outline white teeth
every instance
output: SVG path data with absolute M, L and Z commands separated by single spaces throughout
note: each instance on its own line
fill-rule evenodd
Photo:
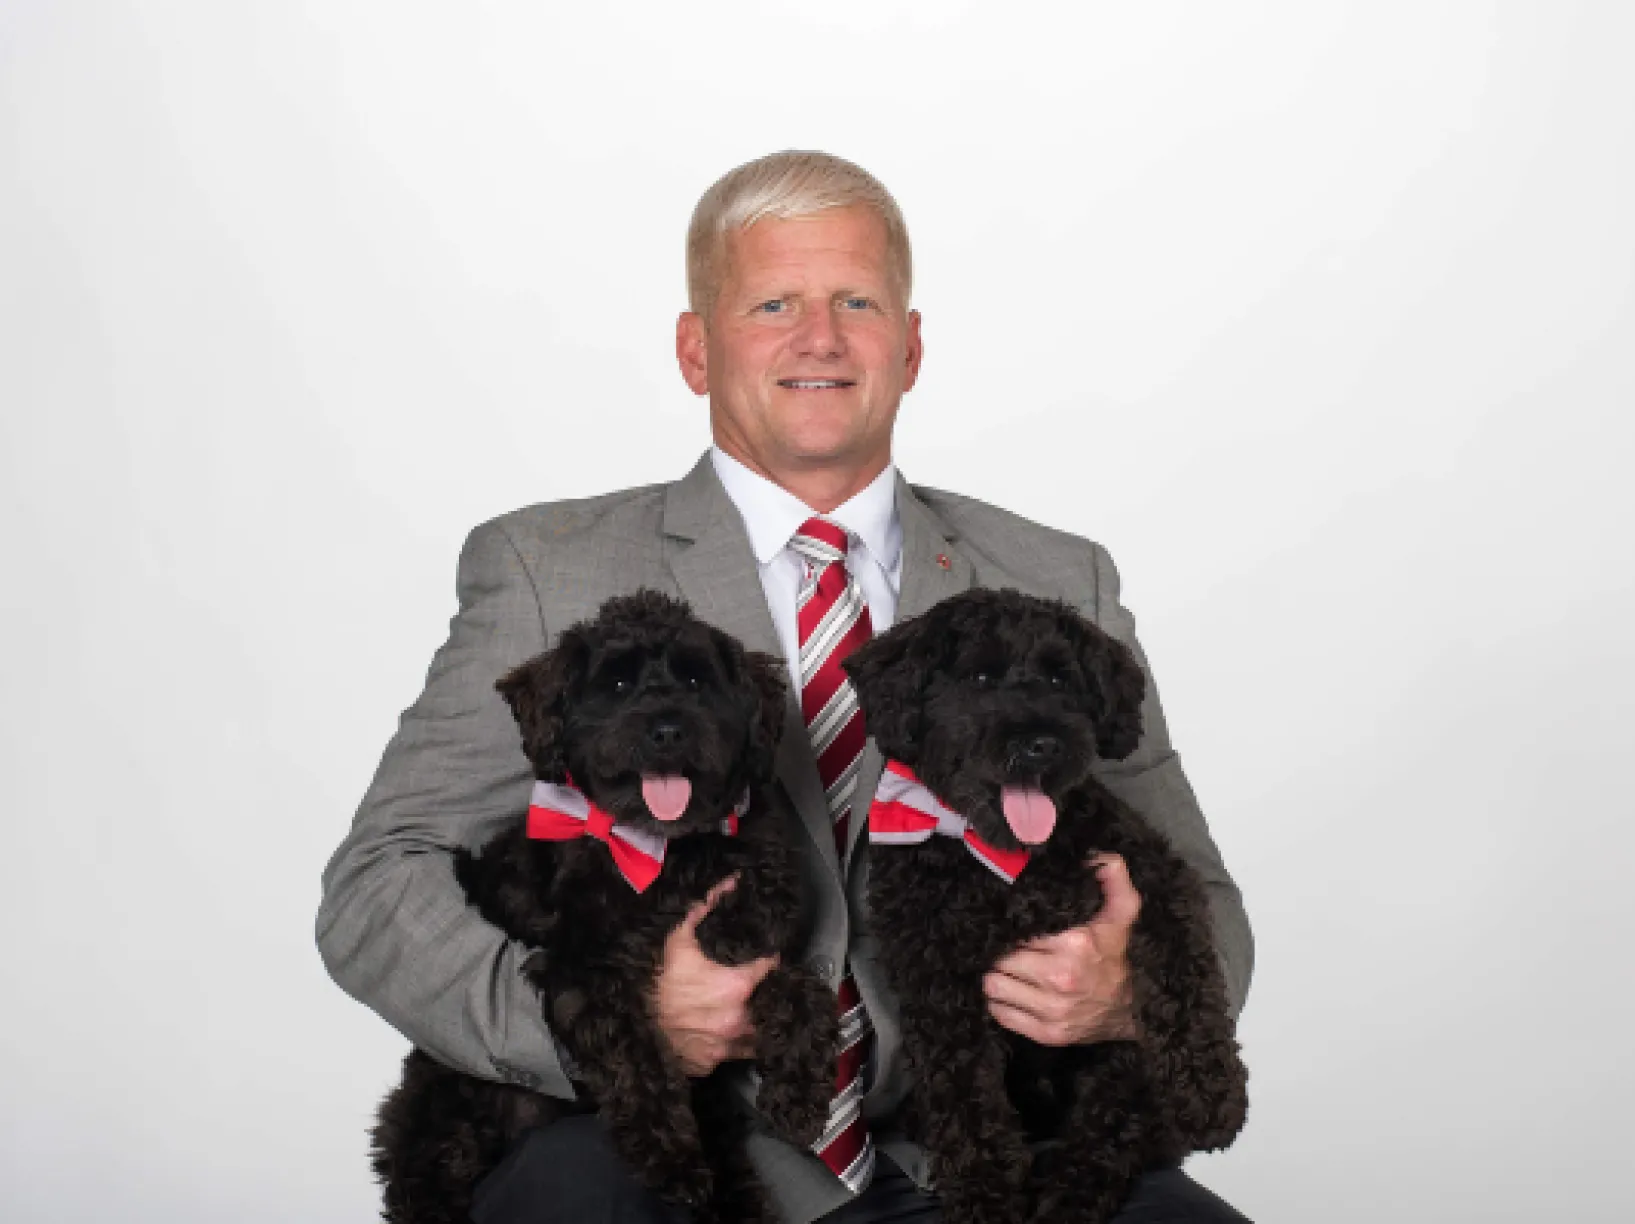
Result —
M 781 385 L 794 389 L 822 389 L 851 385 L 843 380 L 792 380 L 782 380 Z

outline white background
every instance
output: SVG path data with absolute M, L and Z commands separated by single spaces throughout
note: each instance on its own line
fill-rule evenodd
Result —
M 1629 1220 L 1629 1104 L 1635 1093 L 1631 791 L 1635 322 L 1635 10 L 1623 4 L 656 4 L 0 3 L 0 550 L 3 578 L 0 1213 L 7 1221 L 366 1221 L 376 1210 L 363 1132 L 404 1043 L 327 981 L 310 938 L 320 873 L 444 630 L 458 544 L 474 523 L 521 504 L 679 476 L 706 444 L 704 406 L 685 391 L 670 356 L 688 211 L 726 168 L 777 147 L 823 147 L 870 166 L 899 196 L 915 239 L 928 359 L 900 423 L 899 461 L 912 480 L 956 489 L 1105 542 L 1120 562 L 1181 750 L 1254 919 L 1260 961 L 1242 1032 L 1253 1073 L 1253 1119 L 1235 1149 L 1190 1168 L 1259 1221 Z

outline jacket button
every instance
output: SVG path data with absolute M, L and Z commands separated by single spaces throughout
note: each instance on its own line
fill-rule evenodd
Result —
M 810 957 L 807 962 L 807 967 L 815 974 L 827 981 L 833 978 L 835 971 L 835 963 L 831 958 L 825 955 L 819 954 Z

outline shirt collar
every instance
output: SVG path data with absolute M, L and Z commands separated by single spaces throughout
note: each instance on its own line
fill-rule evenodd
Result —
M 757 473 L 717 447 L 710 448 L 711 461 L 722 486 L 742 517 L 758 564 L 767 565 L 787 544 L 797 529 L 816 512 L 790 492 Z M 837 523 L 862 542 L 872 557 L 889 575 L 898 563 L 902 544 L 902 531 L 896 503 L 896 468 L 890 462 L 876 478 L 839 507 L 823 516 Z

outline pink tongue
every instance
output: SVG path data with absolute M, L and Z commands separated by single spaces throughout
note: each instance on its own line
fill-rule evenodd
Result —
M 681 817 L 685 811 L 690 798 L 691 784 L 687 778 L 677 775 L 664 776 L 642 776 L 642 791 L 644 800 L 653 816 L 662 821 L 673 821 Z
M 1054 803 L 1040 789 L 1004 786 L 1001 795 L 1004 815 L 1016 838 L 1024 844 L 1035 845 L 1045 842 L 1053 830 L 1057 815 Z

